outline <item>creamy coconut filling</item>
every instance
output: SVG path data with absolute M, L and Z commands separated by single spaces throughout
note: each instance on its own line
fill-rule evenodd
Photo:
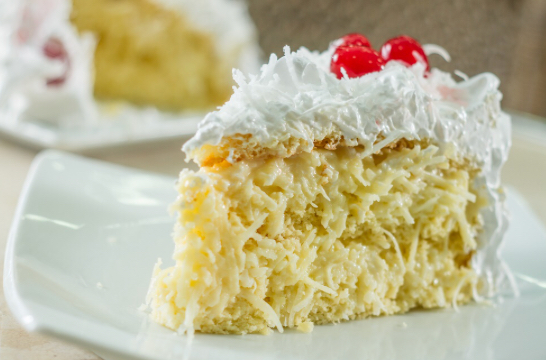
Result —
M 197 172 L 183 171 L 178 184 L 179 197 L 174 207 L 178 214 L 175 240 L 174 267 L 162 270 L 157 265 L 150 291 L 152 318 L 168 327 L 217 333 L 237 333 L 268 332 L 270 328 L 296 327 L 309 331 L 312 323 L 320 324 L 363 317 L 399 313 L 418 306 L 428 308 L 449 306 L 470 301 L 474 290 L 480 287 L 477 273 L 471 268 L 471 260 L 477 248 L 476 237 L 482 229 L 480 210 L 487 202 L 472 187 L 478 169 L 452 158 L 454 153 L 425 142 L 400 141 L 368 156 L 363 148 L 341 147 L 335 150 L 317 149 L 287 158 L 276 157 L 241 161 L 226 167 L 220 164 Z

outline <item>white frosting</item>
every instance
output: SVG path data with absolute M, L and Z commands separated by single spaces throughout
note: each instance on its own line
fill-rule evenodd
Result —
M 0 1 L 0 121 L 24 122 L 35 121 L 48 122 L 60 127 L 94 129 L 112 121 L 123 121 L 143 108 L 126 103 L 116 103 L 116 111 L 104 112 L 104 103 L 97 102 L 93 96 L 93 59 L 95 40 L 92 33 L 79 34 L 69 20 L 71 5 L 71 0 L 23 0 L 19 1 Z M 254 72 L 258 68 L 259 50 L 255 28 L 248 14 L 244 3 L 234 0 L 153 0 L 162 5 L 180 12 L 197 28 L 214 35 L 216 48 L 221 57 L 246 71 Z M 67 80 L 60 86 L 46 86 L 46 79 L 54 78 L 66 72 L 67 63 L 47 58 L 43 52 L 44 45 L 49 38 L 59 39 L 68 53 L 69 65 Z M 138 117 L 146 122 L 172 121 L 173 114 L 144 110 Z M 142 122 L 134 120 L 127 127 L 139 127 Z
M 190 158 L 195 150 L 206 144 L 218 145 L 223 137 L 239 134 L 251 134 L 254 141 L 265 147 L 276 142 L 293 138 L 303 140 L 308 144 L 304 151 L 311 151 L 315 140 L 320 140 L 338 130 L 349 145 L 365 145 L 368 155 L 391 142 L 404 137 L 408 139 L 430 139 L 445 151 L 455 150 L 458 155 L 473 162 L 482 169 L 476 180 L 475 187 L 491 204 L 482 211 L 486 226 L 479 239 L 480 252 L 473 259 L 473 265 L 487 283 L 484 293 L 490 295 L 500 287 L 507 275 L 497 253 L 508 223 L 500 181 L 500 170 L 508 155 L 511 129 L 510 118 L 500 110 L 501 94 L 498 90 L 499 80 L 494 74 L 484 73 L 458 83 L 447 73 L 434 68 L 426 78 L 423 65 L 417 64 L 409 68 L 397 62 L 389 62 L 383 70 L 357 78 L 336 78 L 328 69 L 333 48 L 323 53 L 311 52 L 304 48 L 292 53 L 287 46 L 284 57 L 278 59 L 274 54 L 258 75 L 246 77 L 236 70 L 233 74 L 239 86 L 229 101 L 217 111 L 210 113 L 200 124 L 197 134 L 184 145 L 183 149 Z M 380 134 L 386 138 L 376 143 Z M 427 47 L 437 51 L 437 47 Z

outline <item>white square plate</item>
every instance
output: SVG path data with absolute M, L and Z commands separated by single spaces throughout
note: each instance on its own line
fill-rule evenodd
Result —
M 4 280 L 5 295 L 12 311 L 27 330 L 53 335 L 89 348 L 107 359 L 177 359 L 188 355 L 192 359 L 424 359 L 546 359 L 546 234 L 540 223 L 515 191 L 510 191 L 508 203 L 514 217 L 504 251 L 505 258 L 517 277 L 521 293 L 519 298 L 508 295 L 494 306 L 472 304 L 456 310 L 414 311 L 404 315 L 368 319 L 333 325 L 317 326 L 310 335 L 289 330 L 283 334 L 234 336 L 197 334 L 190 345 L 187 338 L 151 322 L 138 309 L 144 300 L 154 263 L 161 256 L 168 264 L 173 248 L 170 233 L 174 222 L 165 209 L 175 198 L 174 179 L 116 166 L 54 151 L 41 153 L 35 161 L 24 189 L 14 221 L 6 253 Z

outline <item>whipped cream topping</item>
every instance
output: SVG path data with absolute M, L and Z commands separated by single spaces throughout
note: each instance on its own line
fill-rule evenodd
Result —
M 258 74 L 245 77 L 240 71 L 234 71 L 234 78 L 238 85 L 230 100 L 217 111 L 208 114 L 200 124 L 196 135 L 182 147 L 189 159 L 194 159 L 195 152 L 205 145 L 218 145 L 223 138 L 241 134 L 250 134 L 253 142 L 266 148 L 290 139 L 304 140 L 304 151 L 311 151 L 316 141 L 340 132 L 348 146 L 363 145 L 369 154 L 398 139 L 430 139 L 444 151 L 455 151 L 458 156 L 471 162 L 481 170 L 475 181 L 474 188 L 489 201 L 490 206 L 482 210 L 485 227 L 478 240 L 480 250 L 473 258 L 473 266 L 485 281 L 484 294 L 491 295 L 510 277 L 498 256 L 497 251 L 508 224 L 508 215 L 504 205 L 504 195 L 500 186 L 500 170 L 507 157 L 510 146 L 511 125 L 509 116 L 501 111 L 500 104 L 499 79 L 491 73 L 485 73 L 457 82 L 447 73 L 434 68 L 425 78 L 425 67 L 418 63 L 409 68 L 395 61 L 389 62 L 382 71 L 371 73 L 358 78 L 337 78 L 328 70 L 333 48 L 319 54 L 303 48 L 293 53 L 286 46 L 284 56 L 279 59 L 273 54 Z M 433 46 L 424 46 L 430 52 L 438 49 Z
M 364 145 L 371 150 L 380 134 L 392 141 L 405 137 L 409 139 L 432 138 L 441 146 L 445 144 L 454 144 L 464 157 L 477 160 L 480 166 L 493 166 L 492 152 L 498 152 L 505 157 L 509 146 L 510 122 L 508 116 L 501 112 L 499 104 L 502 95 L 498 91 L 499 79 L 492 74 L 485 73 L 458 83 L 447 73 L 435 69 L 425 78 L 423 66 L 417 64 L 409 68 L 395 61 L 389 62 L 384 70 L 356 78 L 345 78 L 338 80 L 329 70 L 331 50 L 321 53 L 311 52 L 304 48 L 292 53 L 287 46 L 284 57 L 278 59 L 273 54 L 268 64 L 264 65 L 258 75 L 251 75 L 247 78 L 238 71 L 234 71 L 234 78 L 239 86 L 229 101 L 217 111 L 208 114 L 199 126 L 198 132 L 183 148 L 188 155 L 205 144 L 218 145 L 222 138 L 240 134 L 251 134 L 254 141 L 265 147 L 272 143 L 290 138 L 304 139 L 308 144 L 308 151 L 312 148 L 314 140 L 321 140 L 334 132 L 340 132 L 349 145 Z

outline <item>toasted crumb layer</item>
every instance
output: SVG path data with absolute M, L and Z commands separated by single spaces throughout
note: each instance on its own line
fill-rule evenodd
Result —
M 180 195 L 175 207 L 179 214 L 175 234 L 175 266 L 162 270 L 157 265 L 150 291 L 152 318 L 168 327 L 215 333 L 267 333 L 270 328 L 297 327 L 309 332 L 312 323 L 321 324 L 364 317 L 402 313 L 416 307 L 445 307 L 469 301 L 478 280 L 469 263 L 476 247 L 475 238 L 482 225 L 478 210 L 485 202 L 477 198 L 471 187 L 474 174 L 472 169 L 441 154 L 435 145 L 403 141 L 362 159 L 363 149 L 339 146 L 334 150 L 316 149 L 286 158 L 274 157 L 240 161 L 234 164 L 217 164 L 197 172 L 183 171 L 178 184 Z
M 180 14 L 167 10 L 149 0 L 73 0 L 71 20 L 80 32 L 90 31 L 96 35 L 98 41 L 94 57 L 95 75 L 95 94 L 98 98 L 130 101 L 139 104 L 157 106 L 164 109 L 173 110 L 210 108 L 223 103 L 230 97 L 232 84 L 230 67 L 217 57 L 210 35 L 203 33 L 192 28 Z
M 277 139 L 273 142 L 268 144 L 263 144 L 258 142 L 249 134 L 236 134 L 232 136 L 222 138 L 221 142 L 217 145 L 204 145 L 190 153 L 189 157 L 196 161 L 200 166 L 209 167 L 224 162 L 234 163 L 245 160 L 249 160 L 272 157 L 278 157 L 287 158 L 305 151 L 309 151 L 314 148 L 322 148 L 330 150 L 334 150 L 339 146 L 349 146 L 339 131 L 331 132 L 327 137 L 315 141 L 312 145 L 305 140 L 294 138 L 289 136 L 285 139 Z M 358 145 L 354 143 L 350 145 Z

